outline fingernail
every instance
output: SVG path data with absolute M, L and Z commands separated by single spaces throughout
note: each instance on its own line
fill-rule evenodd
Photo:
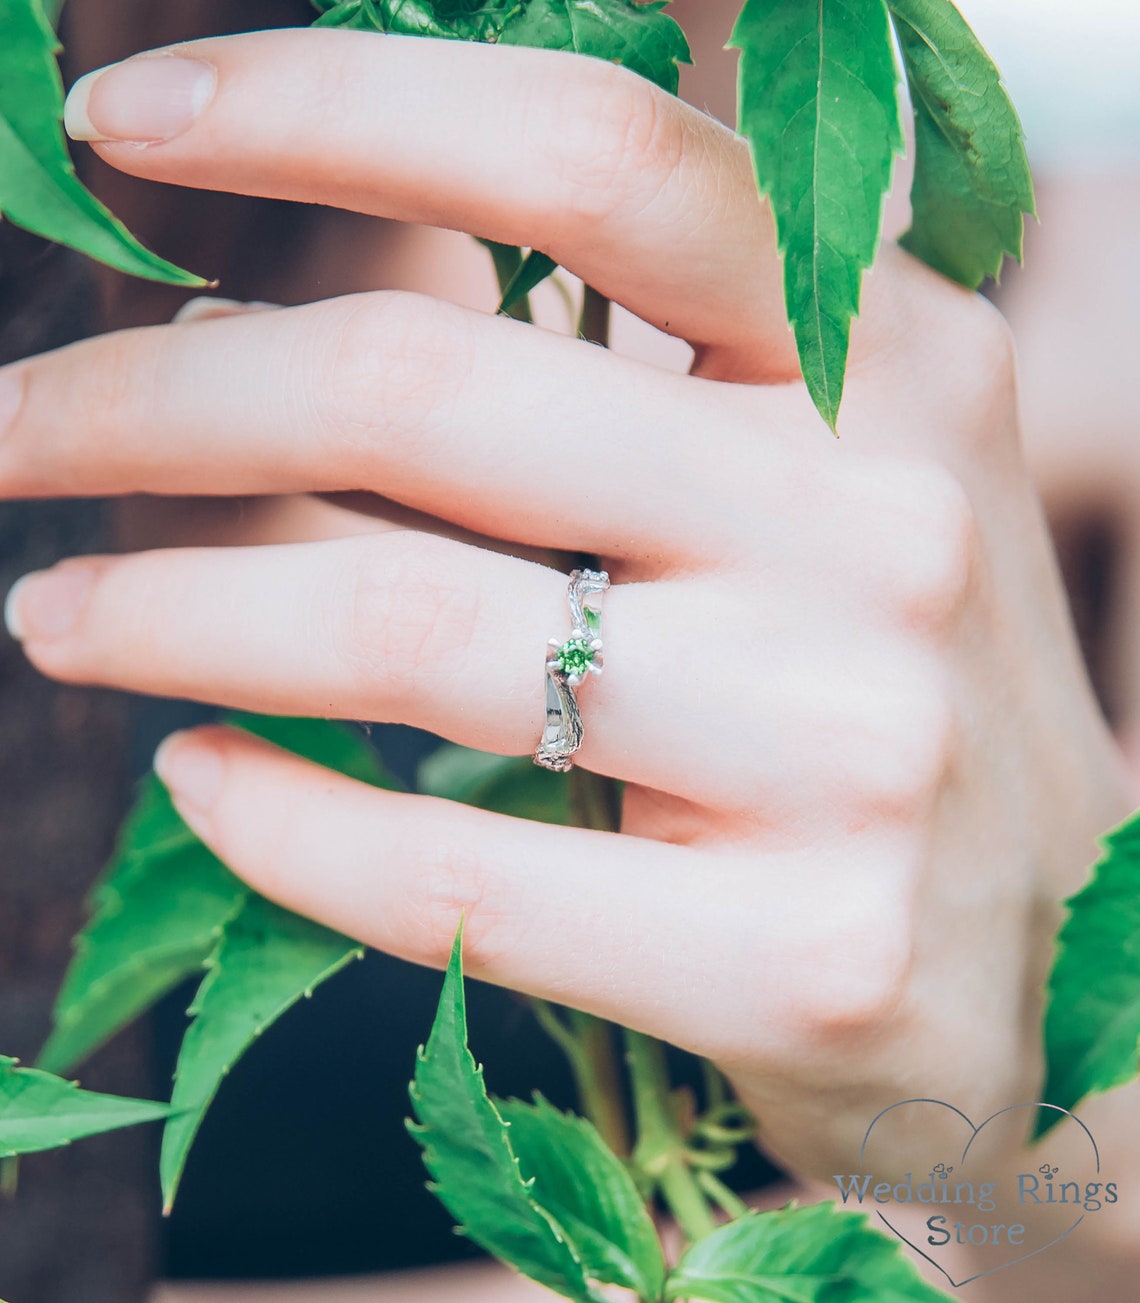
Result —
M 6 368 L 0 371 L 0 437 L 12 425 L 22 403 L 24 386 L 22 373 Z
M 71 139 L 83 141 L 114 141 L 147 144 L 171 140 L 187 130 L 212 99 L 218 78 L 214 67 L 200 60 L 171 54 L 150 54 L 126 60 L 88 74 L 74 84 L 66 102 L 64 124 Z
M 86 564 L 74 564 L 25 575 L 14 584 L 7 596 L 4 608 L 5 625 L 11 637 L 17 641 L 58 638 L 67 633 L 75 624 L 86 600 L 94 577 L 93 567 Z
M 156 751 L 153 763 L 155 772 L 167 788 L 178 807 L 192 813 L 208 813 L 215 803 L 221 790 L 224 774 L 224 762 L 216 747 L 204 741 L 194 732 L 181 731 L 170 735 L 161 743 Z
M 177 311 L 172 319 L 173 323 L 182 323 L 219 318 L 246 313 L 274 309 L 280 305 L 259 301 L 242 301 L 204 295 L 191 298 Z

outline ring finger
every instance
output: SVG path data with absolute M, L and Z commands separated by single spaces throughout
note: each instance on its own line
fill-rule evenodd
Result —
M 57 678 L 276 713 L 318 715 L 412 724 L 466 745 L 503 754 L 525 754 L 534 748 L 544 725 L 543 663 L 550 638 L 570 635 L 566 576 L 551 568 L 435 535 L 403 531 L 307 544 L 146 552 L 124 557 L 79 558 L 21 581 L 10 595 L 5 617 L 38 668 Z M 602 635 L 617 667 L 585 686 L 587 730 L 579 758 L 590 769 L 664 790 L 685 790 L 706 765 L 684 738 L 701 734 L 692 710 L 712 690 L 695 662 L 687 679 L 694 689 L 672 713 L 661 712 L 652 678 L 631 671 L 648 660 L 663 620 L 685 618 L 670 584 L 620 583 L 608 593 Z

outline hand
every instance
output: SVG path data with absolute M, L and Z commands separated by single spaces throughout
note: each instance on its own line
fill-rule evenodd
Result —
M 679 377 L 543 331 L 407 294 L 368 294 L 286 310 L 121 333 L 17 365 L 2 376 L 11 423 L 0 449 L 0 484 L 7 495 L 280 493 L 371 489 L 483 536 L 598 555 L 615 581 L 606 603 L 606 674 L 584 689 L 585 767 L 626 780 L 622 835 L 540 826 L 428 798 L 373 791 L 221 728 L 180 736 L 162 751 L 161 770 L 188 822 L 238 872 L 269 897 L 402 957 L 441 966 L 463 910 L 470 973 L 638 1027 L 718 1060 L 759 1115 L 765 1144 L 798 1173 L 825 1175 L 847 1165 L 876 1109 L 927 1088 L 976 1116 L 1037 1091 L 1039 994 L 1059 895 L 1078 885 L 1098 834 L 1126 810 L 1120 763 L 1084 679 L 1039 510 L 1019 453 L 1011 346 L 998 315 L 891 247 L 868 280 L 837 443 L 825 432 L 797 380 L 769 214 L 757 201 L 745 146 L 719 125 L 606 63 L 532 51 L 324 31 L 291 31 L 206 41 L 123 65 L 73 96 L 70 123 L 118 168 L 155 179 L 336 204 L 539 247 L 640 317 L 693 343 L 695 374 Z M 10 616 L 34 663 L 55 677 L 271 711 L 405 722 L 487 751 L 529 753 L 542 730 L 545 639 L 568 627 L 563 571 L 412 529 L 319 543 L 168 551 L 67 562 L 13 591 Z

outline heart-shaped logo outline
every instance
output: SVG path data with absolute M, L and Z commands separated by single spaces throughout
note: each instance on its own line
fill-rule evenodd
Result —
M 863 1166 L 866 1148 L 872 1132 L 879 1120 L 895 1109 L 912 1104 L 932 1104 L 948 1109 L 962 1119 L 970 1128 L 972 1133 L 963 1150 L 959 1163 L 964 1163 L 975 1140 L 988 1124 L 1004 1114 L 1021 1109 L 1050 1109 L 1071 1118 L 1085 1133 L 1093 1150 L 1096 1174 L 1100 1174 L 1101 1166 L 1098 1146 L 1089 1128 L 1075 1114 L 1060 1106 L 1043 1102 L 1035 1102 L 1011 1105 L 996 1111 L 976 1126 L 964 1112 L 943 1100 L 920 1097 L 900 1101 L 880 1111 L 868 1126 L 859 1154 L 859 1164 Z M 961 1288 L 983 1277 L 1016 1265 L 1047 1250 L 1062 1241 L 1080 1225 L 1086 1214 L 1082 1213 L 1067 1229 L 1043 1245 L 1010 1261 L 987 1269 L 961 1281 L 955 1281 L 940 1263 L 912 1242 L 896 1228 L 882 1212 L 877 1212 L 877 1216 L 895 1236 L 932 1265 L 944 1276 L 953 1288 Z

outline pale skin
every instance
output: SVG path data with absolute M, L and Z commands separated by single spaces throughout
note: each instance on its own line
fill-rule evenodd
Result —
M 156 180 L 321 202 L 542 248 L 615 302 L 694 346 L 694 373 L 683 377 L 567 338 L 411 294 L 369 293 L 282 311 L 239 313 L 105 336 L 0 371 L 0 490 L 7 496 L 377 492 L 437 522 L 271 546 L 189 547 L 66 562 L 12 590 L 8 618 L 35 665 L 53 677 L 266 711 L 405 722 L 488 752 L 528 754 L 542 729 L 541 657 L 566 622 L 565 570 L 531 559 L 557 549 L 590 551 L 608 570 L 605 674 L 583 687 L 584 767 L 626 781 L 622 834 L 549 828 L 423 797 L 376 792 L 221 728 L 177 735 L 157 764 L 187 822 L 242 876 L 272 899 L 412 961 L 442 967 L 461 912 L 471 974 L 621 1022 L 717 1060 L 760 1119 L 762 1143 L 805 1181 L 848 1168 L 871 1116 L 901 1098 L 932 1093 L 979 1117 L 1038 1092 L 1041 988 L 1062 898 L 1082 882 L 1098 835 L 1129 812 L 1129 779 L 1083 674 L 1038 500 L 1021 455 L 1013 352 L 1004 322 L 989 306 L 887 245 L 866 284 L 837 443 L 807 401 L 786 327 L 771 218 L 756 197 L 746 147 L 725 128 L 623 71 L 568 55 L 303 30 L 209 40 L 123 66 L 73 94 L 69 125 L 115 167 Z M 1058 1298 L 1063 1272 L 1095 1261 L 1103 1297 L 1125 1299 L 1137 1210 L 1124 1203 L 1106 1228 L 1002 1277 L 998 1297 Z M 1120 1094 L 1099 1113 L 1123 1168 L 1140 1164 Z

